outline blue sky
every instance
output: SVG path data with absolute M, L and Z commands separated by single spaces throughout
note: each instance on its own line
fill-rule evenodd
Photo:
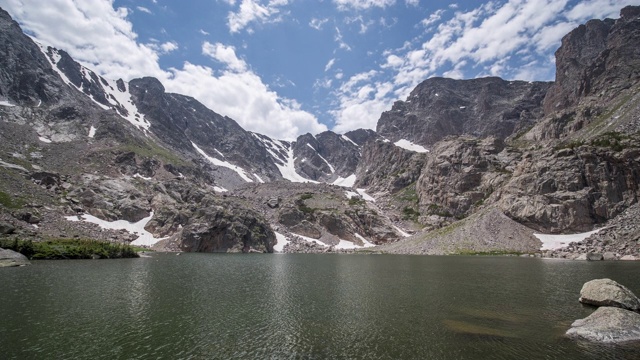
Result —
M 553 54 L 568 31 L 591 18 L 618 17 L 621 8 L 634 2 L 630 0 L 499 0 L 488 2 L 466 1 L 453 2 L 409 0 L 328 0 L 314 1 L 292 0 L 113 0 L 0 0 L 0 6 L 6 10 L 38 41 L 67 51 L 77 60 L 108 78 L 129 80 L 141 76 L 156 76 L 169 91 L 193 96 L 213 110 L 236 120 L 246 129 L 281 139 L 290 139 L 307 132 L 316 133 L 329 129 L 339 132 L 360 128 L 374 128 L 381 112 L 389 109 L 394 101 L 405 98 L 418 83 L 432 76 L 460 78 L 499 76 L 506 79 L 553 80 L 555 67 Z

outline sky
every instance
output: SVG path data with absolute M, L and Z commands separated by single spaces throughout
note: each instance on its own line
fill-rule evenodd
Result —
M 25 32 L 42 43 L 66 51 L 77 61 L 107 78 L 129 80 L 144 76 L 157 77 L 168 91 L 192 96 L 217 113 L 231 117 L 246 129 L 278 139 L 290 140 L 302 134 L 331 130 L 341 133 L 360 128 L 375 128 L 381 113 L 391 108 L 394 101 L 406 99 L 412 89 L 427 78 L 438 76 L 465 79 L 497 75 L 507 80 L 550 81 L 555 77 L 554 53 L 564 35 L 590 18 L 618 18 L 620 9 L 638 0 L 499 0 L 484 2 L 466 0 L 455 2 L 411 0 L 90 0 L 0 0 L 0 6 L 11 14 Z

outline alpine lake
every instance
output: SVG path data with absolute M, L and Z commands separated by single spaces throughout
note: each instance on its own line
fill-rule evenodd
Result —
M 515 257 L 366 255 L 328 254 L 247 254 L 153 253 L 146 257 L 135 259 L 34 261 L 32 266 L 0 269 L 0 358 L 5 359 L 639 359 L 639 345 L 607 346 L 567 339 L 564 334 L 574 320 L 588 316 L 595 309 L 578 303 L 580 289 L 587 280 L 609 277 L 640 295 L 640 262 L 587 262 Z

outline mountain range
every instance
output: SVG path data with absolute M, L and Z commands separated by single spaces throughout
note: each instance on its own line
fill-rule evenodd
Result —
M 543 252 L 545 256 L 574 257 L 589 252 L 613 254 L 613 258 L 638 255 L 640 240 L 638 197 L 640 193 L 640 6 L 623 8 L 619 19 L 592 20 L 568 33 L 556 53 L 557 74 L 554 82 L 508 81 L 494 77 L 464 80 L 429 78 L 417 86 L 405 101 L 399 100 L 379 118 L 376 131 L 362 129 L 340 134 L 329 131 L 299 136 L 295 141 L 285 141 L 244 130 L 235 120 L 215 112 L 191 97 L 166 92 L 161 82 L 151 76 L 128 81 L 107 79 L 75 61 L 65 51 L 33 41 L 3 9 L 0 14 L 0 236 L 39 239 L 58 238 L 90 238 L 151 246 L 159 250 L 214 252 L 313 252 L 365 250 L 395 253 L 436 254 L 491 252 L 542 253 L 544 241 L 533 233 L 566 234 L 604 229 L 574 244 Z

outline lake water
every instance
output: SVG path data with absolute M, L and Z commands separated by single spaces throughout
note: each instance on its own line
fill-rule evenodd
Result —
M 0 358 L 5 359 L 639 359 L 639 346 L 599 346 L 573 341 L 562 336 L 571 323 L 594 310 L 577 302 L 582 284 L 590 279 L 610 277 L 640 295 L 640 262 L 586 262 L 506 257 L 442 257 L 386 255 L 308 255 L 154 254 L 148 258 L 111 260 L 39 261 L 29 267 L 0 269 Z

